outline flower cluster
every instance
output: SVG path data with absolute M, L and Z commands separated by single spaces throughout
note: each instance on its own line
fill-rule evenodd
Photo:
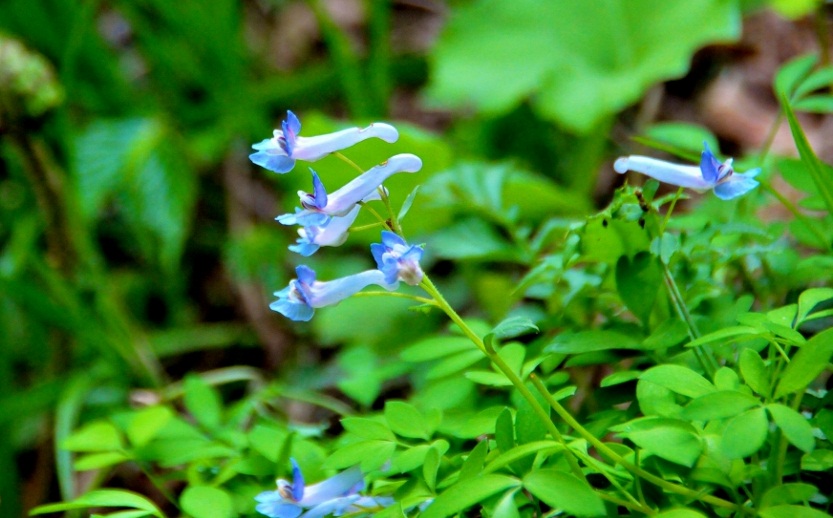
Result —
M 319 483 L 306 486 L 301 470 L 296 461 L 291 459 L 293 470 L 293 482 L 277 479 L 277 490 L 261 492 L 254 498 L 258 503 L 255 510 L 271 518 L 317 518 L 331 515 L 340 516 L 349 512 L 353 517 L 370 516 L 376 511 L 393 504 L 393 499 L 389 497 L 371 497 L 358 494 L 364 487 L 363 475 L 358 467 L 353 467 Z
M 735 172 L 732 166 L 732 159 L 728 159 L 724 163 L 719 162 L 710 149 L 708 144 L 704 142 L 704 149 L 699 166 L 680 165 L 644 156 L 633 155 L 617 159 L 614 164 L 615 171 L 621 174 L 631 171 L 638 172 L 663 182 L 700 191 L 712 190 L 719 199 L 729 200 L 743 195 L 760 185 L 754 178 L 761 170 L 758 168 L 742 173 Z
M 364 204 L 387 196 L 387 191 L 382 184 L 395 173 L 417 173 L 422 167 L 422 159 L 412 154 L 398 154 L 364 172 L 337 190 L 329 192 L 317 173 L 311 169 L 312 181 L 312 192 L 299 191 L 299 205 L 294 212 L 278 216 L 276 220 L 285 225 L 299 225 L 297 242 L 288 249 L 304 256 L 310 256 L 324 246 L 338 246 L 345 242 L 350 228 Z M 420 284 L 423 275 L 419 262 L 422 256 L 422 247 L 409 246 L 402 237 L 392 232 L 383 231 L 381 244 L 371 244 L 371 250 L 377 264 L 377 268 L 330 281 L 316 281 L 316 272 L 304 265 L 296 267 L 296 276 L 285 289 L 274 293 L 277 298 L 269 307 L 292 320 L 307 321 L 313 317 L 314 309 L 335 304 L 355 294 L 370 285 L 377 285 L 389 291 L 397 289 L 400 281 L 413 285 Z M 390 144 L 398 139 L 398 132 L 393 126 L 382 123 L 374 123 L 365 128 L 352 128 L 325 135 L 310 137 L 299 137 L 301 126 L 299 119 L 289 110 L 280 130 L 275 130 L 273 137 L 252 146 L 257 151 L 250 155 L 251 162 L 277 173 L 286 173 L 294 168 L 296 160 L 314 161 L 370 138 L 378 138 Z

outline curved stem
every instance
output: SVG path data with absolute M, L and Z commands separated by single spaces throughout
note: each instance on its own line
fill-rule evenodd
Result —
M 366 171 L 357 164 L 349 158 L 340 152 L 337 151 L 332 154 L 349 165 L 362 175 Z
M 535 374 L 530 374 L 530 378 L 534 386 L 544 397 L 553 410 L 563 419 L 565 423 L 596 448 L 599 453 L 643 479 L 667 491 L 722 507 L 742 512 L 746 511 L 734 503 L 711 495 L 703 494 L 699 491 L 669 482 L 653 474 L 626 460 L 602 442 L 581 425 L 551 394 Z
M 528 403 L 555 440 L 564 446 L 565 456 L 573 473 L 582 480 L 586 480 L 584 475 L 572 451 L 547 412 L 520 378 L 504 360 L 491 348 L 486 346 L 482 339 L 473 331 L 450 305 L 429 278 L 426 274 L 419 285 L 432 296 L 436 304 L 462 331 L 492 362 L 507 378 L 515 387 Z

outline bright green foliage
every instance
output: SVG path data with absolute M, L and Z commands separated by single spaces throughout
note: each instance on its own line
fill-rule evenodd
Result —
M 575 131 L 586 133 L 597 127 L 603 120 L 637 100 L 652 83 L 684 74 L 692 52 L 707 42 L 732 40 L 739 36 L 739 14 L 736 1 L 712 0 L 685 5 L 653 0 L 640 0 L 624 3 L 614 0 L 589 4 L 580 0 L 553 2 L 536 0 L 508 3 L 497 0 L 478 0 L 455 12 L 444 34 L 434 60 L 434 78 L 430 93 L 438 101 L 457 106 L 471 106 L 488 113 L 504 113 L 529 97 L 541 114 Z

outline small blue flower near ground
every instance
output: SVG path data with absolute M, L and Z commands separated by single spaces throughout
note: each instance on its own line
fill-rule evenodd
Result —
M 331 515 L 338 516 L 348 513 L 355 517 L 372 515 L 371 511 L 378 510 L 392 504 L 393 500 L 387 497 L 369 497 L 358 494 L 364 487 L 363 475 L 358 467 L 351 468 L 316 484 L 306 486 L 301 470 L 296 461 L 291 459 L 293 470 L 293 479 L 291 483 L 282 479 L 277 480 L 277 490 L 263 492 L 254 497 L 258 503 L 256 511 L 271 518 L 318 518 Z
M 390 143 L 395 142 L 398 138 L 398 132 L 393 126 L 383 123 L 373 123 L 365 128 L 351 128 L 328 134 L 310 137 L 300 137 L 301 123 L 292 111 L 287 111 L 287 117 L 282 123 L 282 130 L 274 130 L 272 138 L 263 140 L 251 147 L 257 151 L 249 155 L 250 161 L 271 171 L 282 174 L 292 170 L 297 160 L 316 161 L 331 153 L 347 148 L 359 142 L 372 138 L 377 138 Z
M 628 171 L 633 171 L 646 175 L 662 182 L 699 191 L 704 191 L 712 189 L 717 197 L 724 200 L 729 200 L 743 195 L 758 186 L 759 182 L 754 179 L 760 172 L 760 168 L 753 169 L 744 173 L 738 173 L 733 170 L 732 159 L 727 159 L 724 163 L 720 163 L 711 151 L 705 142 L 699 167 L 695 166 L 677 164 L 649 157 L 636 155 L 621 157 L 614 162 L 614 168 L 617 173 L 623 174 Z

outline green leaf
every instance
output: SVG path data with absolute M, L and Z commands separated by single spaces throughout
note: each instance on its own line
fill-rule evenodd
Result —
M 790 98 L 799 85 L 809 76 L 818 59 L 815 55 L 810 54 L 795 58 L 790 61 L 781 67 L 775 75 L 773 87 L 778 96 Z
M 488 441 L 480 441 L 468 455 L 460 469 L 460 471 L 458 480 L 461 481 L 475 477 L 483 471 L 483 466 L 487 455 L 489 451 L 489 446 Z
M 785 395 L 802 391 L 825 370 L 828 362 L 833 354 L 833 329 L 828 329 L 814 336 L 803 345 L 787 366 L 782 375 L 775 393 L 775 398 L 779 399 Z
M 615 276 L 618 293 L 625 304 L 642 322 L 646 324 L 653 308 L 662 279 L 662 271 L 655 257 L 648 252 L 640 252 L 631 259 L 626 256 L 620 257 L 616 265 Z
M 830 170 L 825 168 L 812 149 L 808 140 L 787 99 L 782 95 L 781 103 L 787 117 L 793 137 L 801 159 L 806 167 L 825 203 L 828 213 L 833 214 L 833 175 Z
M 550 440 L 542 440 L 528 443 L 514 447 L 502 453 L 487 464 L 483 473 L 490 473 L 498 470 L 510 464 L 519 459 L 532 455 L 540 453 L 547 454 L 563 450 L 565 448 L 560 443 Z
M 397 217 L 401 221 L 406 216 L 409 211 L 418 192 L 420 186 L 418 184 L 408 195 L 401 207 Z
M 491 517 L 494 518 L 522 518 L 514 498 L 517 492 L 517 489 L 512 489 L 505 494 L 498 502 Z
M 830 518 L 830 515 L 821 511 L 806 506 L 790 505 L 779 505 L 759 510 L 758 515 L 762 518 Z
M 433 432 L 428 427 L 428 423 L 424 415 L 414 406 L 406 402 L 389 400 L 385 403 L 384 414 L 390 428 L 393 432 L 402 437 L 422 439 L 428 440 Z
M 204 486 L 190 486 L 184 490 L 180 498 L 180 503 L 183 511 L 194 518 L 233 518 L 238 515 L 235 511 L 231 495 L 225 491 L 214 487 Z
M 80 456 L 74 461 L 73 466 L 76 471 L 83 471 L 99 469 L 128 461 L 130 458 L 126 454 L 119 452 L 105 452 Z
M 214 430 L 220 427 L 223 411 L 222 402 L 217 391 L 199 376 L 194 374 L 190 374 L 185 378 L 184 385 L 184 403 L 186 408 L 197 421 L 201 425 L 210 430 Z
M 811 425 L 806 418 L 796 411 L 784 405 L 775 403 L 766 406 L 775 423 L 782 431 L 784 435 L 791 444 L 806 452 L 812 451 L 815 446 L 815 441 Z
M 108 489 L 101 489 L 88 492 L 73 501 L 39 506 L 29 512 L 33 515 L 52 513 L 75 509 L 81 509 L 99 507 L 125 507 L 145 511 L 153 516 L 160 518 L 165 518 L 164 514 L 153 502 L 138 494 L 124 490 Z
M 808 471 L 819 471 L 817 472 L 827 471 L 833 468 L 833 450 L 817 449 L 810 453 L 803 455 L 801 461 L 801 469 Z
M 769 395 L 771 391 L 768 369 L 759 354 L 755 350 L 746 348 L 740 353 L 739 365 L 740 369 L 746 383 L 750 388 L 760 395 L 765 397 Z
M 640 371 L 620 371 L 609 375 L 600 381 L 600 387 L 608 387 L 624 383 L 638 379 L 642 372 Z
M 734 326 L 721 329 L 717 331 L 704 335 L 699 338 L 692 341 L 685 346 L 688 347 L 696 347 L 718 341 L 723 341 L 724 339 L 745 336 L 754 335 L 756 336 L 762 334 L 762 330 L 756 327 L 744 326 Z
M 546 352 L 565 354 L 576 354 L 614 349 L 640 349 L 640 341 L 629 335 L 613 331 L 595 330 L 575 332 L 566 332 L 559 335 L 544 348 Z
M 514 428 L 512 413 L 509 408 L 505 408 L 499 415 L 496 421 L 495 428 L 495 439 L 498 448 L 501 452 L 505 453 L 512 449 L 515 445 Z
M 523 479 L 524 488 L 551 507 L 563 510 L 566 514 L 578 516 L 600 516 L 606 514 L 603 502 L 592 488 L 585 482 L 571 474 L 553 469 L 540 469 L 528 473 Z
M 510 488 L 520 487 L 521 483 L 518 479 L 503 475 L 491 474 L 470 479 L 454 484 L 437 496 L 431 504 L 420 514 L 421 518 L 443 518 L 454 514 L 483 501 L 493 495 Z
M 443 336 L 444 337 L 434 337 L 419 341 L 405 349 L 401 354 L 402 359 L 409 362 L 420 362 L 433 360 L 454 354 L 459 352 L 475 350 L 475 346 L 468 338 Z
M 716 391 L 714 385 L 701 375 L 686 367 L 670 364 L 654 366 L 640 375 L 640 380 L 644 380 L 649 381 L 664 387 L 678 394 L 693 398 L 708 394 Z
M 492 331 L 483 338 L 486 344 L 491 347 L 494 339 L 499 341 L 539 331 L 538 327 L 529 318 L 516 316 L 505 319 L 492 329 Z
M 438 469 L 440 464 L 441 454 L 439 450 L 433 446 L 426 454 L 422 472 L 427 486 L 432 492 L 436 490 L 436 481 Z
M 685 406 L 680 417 L 687 420 L 694 421 L 709 421 L 717 419 L 722 419 L 735 416 L 752 407 L 760 404 L 760 401 L 755 397 L 736 391 L 717 391 L 719 392 L 709 393 L 692 400 L 689 404 Z
M 126 433 L 132 445 L 138 447 L 146 446 L 164 427 L 174 416 L 173 412 L 167 407 L 159 405 L 146 408 L 135 413 L 132 417 L 126 429 Z
M 747 457 L 757 452 L 765 443 L 768 433 L 769 425 L 764 408 L 760 407 L 749 410 L 731 419 L 727 424 L 721 437 L 721 450 L 728 457 L 732 459 Z
M 333 452 L 330 456 L 324 463 L 324 467 L 329 468 L 336 468 L 340 469 L 356 465 L 360 465 L 363 472 L 372 471 L 378 469 L 392 458 L 397 446 L 394 442 L 382 440 L 368 440 L 343 446 Z
M 686 422 L 674 419 L 647 417 L 638 419 L 614 428 L 614 430 L 621 430 L 622 435 L 626 437 L 647 452 L 672 462 L 689 467 L 693 467 L 703 450 L 703 444 L 695 428 Z
M 740 15 L 734 2 L 711 0 L 686 5 L 653 0 L 634 0 L 626 5 L 613 1 L 589 4 L 580 0 L 565 0 L 557 2 L 483 0 L 464 4 L 455 10 L 435 51 L 429 97 L 454 106 L 473 106 L 486 113 L 505 113 L 524 100 L 531 100 L 537 111 L 574 131 L 587 133 L 606 118 L 639 99 L 647 88 L 660 81 L 685 75 L 692 53 L 707 42 L 736 39 L 740 33 Z
M 108 451 L 119 450 L 123 448 L 121 433 L 111 424 L 105 421 L 95 421 L 77 430 L 65 440 L 62 442 L 61 447 L 69 451 L 88 452 L 104 452 Z
M 394 441 L 395 437 L 393 433 L 386 424 L 374 419 L 358 417 L 348 417 L 341 420 L 343 427 L 352 434 L 365 439 L 371 440 Z
M 797 325 L 804 321 L 817 305 L 828 300 L 833 299 L 833 288 L 812 288 L 807 290 L 806 290 L 799 295 L 796 319 Z
M 766 492 L 761 501 L 761 508 L 764 508 L 784 504 L 805 503 L 819 491 L 814 485 L 803 483 L 788 483 L 773 487 Z
M 688 509 L 672 509 L 670 510 L 666 510 L 654 515 L 653 514 L 654 518 L 706 518 L 706 515 L 694 510 Z

